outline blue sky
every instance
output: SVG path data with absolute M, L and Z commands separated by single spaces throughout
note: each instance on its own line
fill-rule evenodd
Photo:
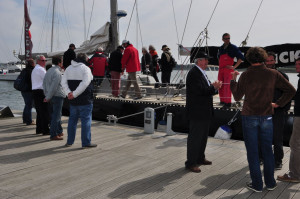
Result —
M 300 0 L 264 0 L 255 22 L 252 28 L 248 42 L 248 46 L 262 46 L 285 43 L 300 43 L 299 12 Z M 261 0 L 220 0 L 217 8 L 208 28 L 209 38 L 208 45 L 222 45 L 221 36 L 225 31 L 231 34 L 231 42 L 239 46 L 246 36 Z M 177 39 L 172 10 L 172 0 L 138 0 L 138 11 L 141 27 L 143 45 L 146 46 L 152 44 L 156 47 L 159 54 L 161 54 L 161 46 L 166 43 L 170 48 L 173 53 L 177 58 Z M 0 0 L 0 62 L 15 60 L 12 53 L 14 49 L 18 53 L 21 45 L 23 51 L 23 39 L 21 44 L 21 38 L 24 10 L 23 6 L 24 0 Z M 78 46 L 83 42 L 84 36 L 83 9 L 83 0 L 56 0 L 57 8 L 57 23 L 56 35 L 54 41 L 54 50 L 66 50 L 70 42 L 74 43 Z M 52 0 L 28 0 L 28 7 L 30 7 L 30 15 L 32 22 L 31 31 L 34 45 L 33 52 L 46 52 L 50 51 L 50 35 L 52 4 Z M 218 0 L 193 0 L 191 11 L 185 34 L 183 41 L 183 46 L 192 46 L 198 35 L 205 27 Z M 105 22 L 110 20 L 110 0 L 95 0 L 94 8 L 89 33 L 91 34 L 104 24 Z M 190 0 L 173 0 L 176 13 L 176 19 L 179 37 L 181 39 L 190 3 Z M 127 10 L 128 16 L 119 20 L 120 32 L 120 40 L 123 41 L 127 29 L 134 0 L 119 0 L 118 4 L 119 10 Z M 136 19 L 136 13 L 134 13 L 127 38 L 140 50 L 142 46 L 140 36 L 137 36 Z M 86 23 L 88 27 L 92 8 L 93 0 L 84 0 L 85 4 Z

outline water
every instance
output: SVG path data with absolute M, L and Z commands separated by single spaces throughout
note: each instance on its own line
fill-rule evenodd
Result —
M 13 81 L 0 81 L 0 106 L 8 106 L 13 110 L 23 110 L 24 106 L 24 101 L 21 95 L 21 92 L 14 89 L 13 85 Z M 298 78 L 297 73 L 286 73 L 289 77 L 290 79 L 290 83 L 297 89 Z M 211 81 L 215 81 L 217 78 L 218 71 L 207 71 L 207 75 L 208 77 Z M 177 81 L 178 81 L 183 78 L 185 78 L 185 70 L 179 77 Z M 178 77 L 177 70 L 175 73 L 175 70 L 172 74 L 171 80 L 173 77 L 177 75 Z M 158 77 L 160 81 L 160 74 L 162 73 L 158 73 Z
M 20 91 L 17 91 L 13 86 L 14 81 L 0 81 L 0 106 L 9 106 L 11 110 L 23 110 L 24 106 L 24 101 Z

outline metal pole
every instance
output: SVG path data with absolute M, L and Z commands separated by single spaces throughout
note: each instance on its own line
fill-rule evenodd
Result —
M 53 6 L 52 19 L 52 23 L 51 38 L 51 53 L 53 50 L 53 36 L 54 26 L 54 22 L 55 16 L 54 18 L 55 4 L 56 0 L 53 0 Z
M 111 20 L 112 36 L 112 49 L 109 50 L 112 51 L 116 49 L 119 44 L 119 38 L 118 29 L 118 25 L 117 8 L 118 10 L 117 0 L 111 0 L 110 3 L 111 1 L 110 7 L 111 5 Z

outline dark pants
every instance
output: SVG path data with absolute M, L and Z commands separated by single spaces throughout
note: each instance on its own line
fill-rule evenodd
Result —
M 50 102 L 52 109 L 51 119 L 50 128 L 50 137 L 52 138 L 56 136 L 57 136 L 63 132 L 63 130 L 61 124 L 61 115 L 64 98 L 62 97 L 53 96 Z
M 48 103 L 43 102 L 43 101 L 45 97 L 42 89 L 36 89 L 38 90 L 33 90 L 33 97 L 37 114 L 36 125 L 36 133 L 39 134 L 49 134 L 49 118 L 48 107 Z
M 151 76 L 156 80 L 154 81 L 159 82 L 159 80 L 157 76 L 157 73 L 156 68 L 153 68 L 151 71 Z
M 273 139 L 274 151 L 274 155 L 275 163 L 278 164 L 282 163 L 282 160 L 284 156 L 283 147 L 283 134 L 286 116 L 286 112 L 283 110 L 276 110 L 274 115 L 273 116 Z
M 104 76 L 94 76 L 94 80 L 92 81 L 94 81 L 94 85 L 96 86 L 100 86 L 104 78 Z
M 29 92 L 21 92 L 22 96 L 24 100 L 25 104 L 23 112 L 23 123 L 26 123 L 28 125 L 32 123 L 32 112 L 31 114 L 33 102 L 32 92 L 31 91 Z
M 162 71 L 161 77 L 162 85 L 163 86 L 165 86 L 170 83 L 171 75 L 172 71 Z
M 185 166 L 188 167 L 195 166 L 200 163 L 204 161 L 205 157 L 205 150 L 206 148 L 209 131 L 210 121 L 208 120 L 190 120 L 189 123 L 189 131 L 187 143 L 187 161 L 185 162 Z

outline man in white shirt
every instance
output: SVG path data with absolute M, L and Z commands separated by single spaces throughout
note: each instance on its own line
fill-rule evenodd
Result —
M 32 72 L 31 76 L 33 97 L 37 114 L 36 123 L 36 134 L 50 135 L 49 134 L 49 118 L 48 107 L 48 103 L 44 101 L 45 96 L 43 90 L 43 82 L 46 71 L 45 69 L 46 61 L 45 57 L 42 55 L 37 55 L 36 58 L 36 63 L 37 63 Z

